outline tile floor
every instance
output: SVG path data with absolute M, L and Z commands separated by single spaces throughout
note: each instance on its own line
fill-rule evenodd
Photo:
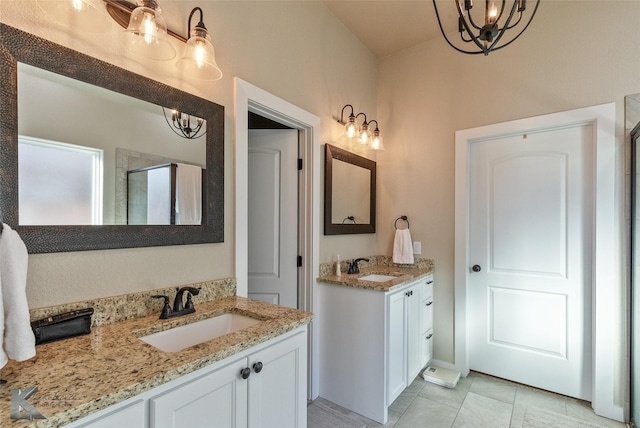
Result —
M 419 377 L 390 405 L 388 423 L 383 427 L 404 428 L 467 428 L 566 428 L 625 427 L 625 424 L 597 416 L 590 407 L 590 403 L 536 389 L 478 373 L 471 372 L 467 378 L 461 378 L 455 389 L 449 389 L 427 382 Z M 322 398 L 317 398 L 325 405 L 368 427 L 378 427 L 384 426 L 341 407 Z

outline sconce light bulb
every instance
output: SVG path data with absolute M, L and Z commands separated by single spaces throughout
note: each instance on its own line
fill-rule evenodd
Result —
M 122 37 L 126 48 L 134 53 L 147 58 L 157 60 L 170 60 L 174 58 L 176 53 L 172 43 L 168 40 L 166 24 L 161 14 L 161 11 L 156 3 L 146 2 L 155 7 L 155 8 L 144 6 L 145 2 L 143 4 L 132 11 L 129 21 L 129 24 Z
M 72 8 L 78 11 L 81 11 L 86 8 L 84 7 L 86 6 L 83 0 L 73 0 L 72 3 Z
M 345 132 L 346 136 L 350 139 L 354 138 L 357 135 L 358 131 L 358 126 L 355 120 L 355 116 L 350 116 L 348 121 L 345 125 Z
M 361 144 L 368 144 L 370 139 L 371 139 L 371 131 L 368 129 L 369 127 L 367 123 L 364 123 L 361 128 L 360 133 L 359 139 Z
M 154 43 L 157 37 L 156 31 L 155 18 L 153 14 L 149 13 L 145 13 L 143 20 L 143 34 L 145 42 L 148 44 Z
M 184 73 L 184 75 L 190 79 L 196 79 L 214 81 L 222 78 L 222 73 L 216 62 L 215 55 L 215 50 L 212 44 L 208 33 L 204 27 L 196 27 L 191 31 L 191 35 L 186 44 L 184 53 L 181 59 L 177 61 L 176 67 Z
M 204 66 L 205 62 L 206 52 L 205 53 L 206 44 L 201 41 L 198 41 L 195 46 L 194 53 L 194 57 L 197 67 L 200 68 Z
M 377 132 L 374 131 L 374 135 L 371 143 L 372 149 L 380 151 L 384 151 L 383 140 L 381 136 L 379 135 L 379 131 Z

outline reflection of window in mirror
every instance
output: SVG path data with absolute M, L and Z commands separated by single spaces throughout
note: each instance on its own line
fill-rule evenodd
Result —
M 353 217 L 353 221 L 349 220 L 348 223 L 365 224 L 370 223 L 370 190 L 371 170 L 336 159 L 332 161 L 332 177 L 333 183 L 337 183 L 332 190 L 332 223 L 337 224 L 345 223 L 344 219 Z
M 21 225 L 102 225 L 102 212 L 103 188 L 102 183 L 103 151 L 99 149 L 20 136 L 18 149 L 19 181 L 19 221 Z
M 171 123 L 171 114 L 166 119 L 161 106 L 22 63 L 18 63 L 18 132 L 22 135 L 92 147 L 103 150 L 103 184 L 101 225 L 127 224 L 127 203 L 126 173 L 130 170 L 162 163 L 181 162 L 204 166 L 206 162 L 206 133 L 201 133 L 202 138 L 186 139 L 178 134 Z M 71 219 L 57 218 L 49 221 L 43 218 L 31 225 L 84 225 L 99 224 L 86 221 L 75 223 Z M 19 168 L 19 180 L 22 181 L 22 170 Z M 192 125 L 198 121 L 192 118 Z M 28 190 L 39 192 L 38 188 Z M 127 157 L 119 156 L 123 152 Z

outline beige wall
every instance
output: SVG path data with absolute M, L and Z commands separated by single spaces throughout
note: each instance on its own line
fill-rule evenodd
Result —
M 0 2 L 0 21 L 222 104 L 226 107 L 225 170 L 225 242 L 220 244 L 32 255 L 29 262 L 28 295 L 31 308 L 223 277 L 233 276 L 234 220 L 232 115 L 233 107 L 232 76 L 238 76 L 321 117 L 321 142 L 349 148 L 339 141 L 339 127 L 335 122 L 343 105 L 348 103 L 380 121 L 387 151 L 377 156 L 360 152 L 378 162 L 378 234 L 372 235 L 321 236 L 320 261 L 330 261 L 339 253 L 343 259 L 358 256 L 391 253 L 394 219 L 403 214 L 409 215 L 413 239 L 422 242 L 422 254 L 436 261 L 435 358 L 453 363 L 454 347 L 453 255 L 454 221 L 454 134 L 456 130 L 614 101 L 617 105 L 618 175 L 618 214 L 623 219 L 622 163 L 624 127 L 624 95 L 640 92 L 639 62 L 640 38 L 635 20 L 640 14 L 640 1 L 544 2 L 534 22 L 520 40 L 508 48 L 485 57 L 458 54 L 439 39 L 387 57 L 378 62 L 319 2 L 224 1 L 204 2 L 165 0 L 162 5 L 170 27 L 185 35 L 187 15 L 193 6 L 203 7 L 206 25 L 212 33 L 218 61 L 226 77 L 212 85 L 190 84 L 180 79 L 171 63 L 159 63 L 133 58 L 118 44 L 116 24 L 107 35 L 81 34 L 49 23 L 32 0 Z M 625 292 L 620 290 L 621 308 Z M 619 323 L 625 324 L 622 309 Z M 624 343 L 623 328 L 618 333 Z
M 386 125 L 386 154 L 378 157 L 381 186 L 380 197 L 385 203 L 380 207 L 379 250 L 387 253 L 391 250 L 392 220 L 402 213 L 409 215 L 413 239 L 422 242 L 423 255 L 434 258 L 436 269 L 434 358 L 449 362 L 454 362 L 454 134 L 458 130 L 609 102 L 616 102 L 616 135 L 618 152 L 616 209 L 621 225 L 624 214 L 623 192 L 624 96 L 640 90 L 640 34 L 637 30 L 637 18 L 640 14 L 640 2 L 620 1 L 592 1 L 584 2 L 559 1 L 542 3 L 534 21 L 524 35 L 512 45 L 487 57 L 458 54 L 441 39 L 381 59 L 378 110 Z M 620 347 L 616 351 L 619 373 L 625 369 L 624 288 L 616 278 L 611 278 L 619 294 L 619 308 L 613 308 L 620 322 L 618 331 Z
M 27 291 L 30 307 L 39 307 L 103 296 L 114 295 L 212 279 L 234 276 L 234 255 L 233 111 L 233 76 L 237 76 L 320 117 L 321 121 L 321 143 L 333 142 L 336 132 L 334 121 L 344 104 L 351 103 L 358 109 L 375 114 L 377 95 L 377 59 L 318 2 L 217 1 L 213 2 L 164 0 L 161 4 L 169 27 L 185 36 L 188 14 L 196 5 L 204 9 L 204 21 L 212 35 L 218 63 L 224 74 L 223 80 L 210 84 L 191 84 L 180 79 L 172 62 L 160 63 L 132 57 L 119 43 L 117 36 L 121 29 L 114 23 L 109 34 L 84 34 L 50 23 L 33 0 L 0 2 L 0 21 L 47 39 L 211 100 L 226 107 L 225 150 L 225 243 L 214 244 L 34 255 L 30 256 Z M 330 258 L 335 248 L 344 248 L 343 255 L 369 254 L 369 249 L 375 245 L 375 235 L 350 239 L 342 237 L 321 239 L 322 259 Z

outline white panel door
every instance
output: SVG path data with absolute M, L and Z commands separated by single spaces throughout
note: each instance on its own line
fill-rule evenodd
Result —
M 248 185 L 248 297 L 294 308 L 298 308 L 298 275 L 297 271 L 298 239 L 298 171 L 297 167 L 298 151 L 298 135 L 296 130 L 249 130 Z
M 592 240 L 591 196 L 592 180 L 590 169 L 592 163 L 593 139 L 591 126 L 582 125 L 471 143 L 469 251 L 470 269 L 468 303 L 469 352 L 471 369 L 587 400 L 591 399 L 591 272 L 590 259 Z

